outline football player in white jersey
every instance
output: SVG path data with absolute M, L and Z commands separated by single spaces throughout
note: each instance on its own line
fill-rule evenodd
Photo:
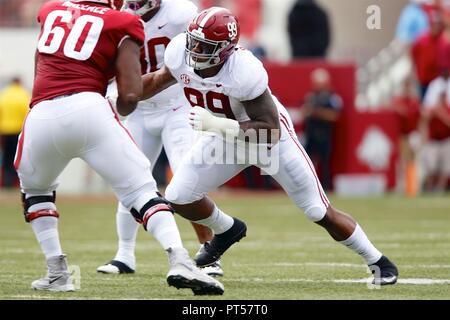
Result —
M 144 98 L 151 97 L 164 88 L 177 82 L 183 86 L 185 94 L 192 107 L 188 122 L 197 130 L 212 133 L 201 137 L 183 160 L 166 190 L 166 196 L 177 213 L 188 219 L 211 228 L 215 234 L 212 240 L 205 243 L 196 256 L 196 264 L 204 267 L 213 263 L 233 244 L 246 235 L 246 224 L 222 212 L 206 194 L 224 183 L 247 167 L 251 163 L 215 164 L 198 162 L 196 156 L 207 150 L 226 152 L 234 148 L 223 148 L 222 144 L 238 143 L 227 140 L 230 136 L 239 139 L 253 129 L 259 142 L 263 141 L 266 132 L 277 133 L 266 135 L 269 149 L 276 148 L 275 160 L 279 163 L 278 171 L 270 173 L 309 219 L 326 229 L 333 239 L 341 243 L 360 255 L 366 262 L 374 274 L 373 284 L 385 285 L 397 283 L 398 268 L 371 243 L 362 229 L 352 217 L 333 208 L 323 190 L 308 156 L 296 137 L 290 118 L 285 109 L 271 93 L 268 87 L 268 76 L 261 62 L 248 51 L 237 45 L 239 37 L 239 24 L 234 15 L 224 8 L 214 7 L 200 13 L 189 25 L 186 33 L 175 37 L 166 49 L 165 58 L 165 67 L 158 71 L 144 76 Z
M 176 171 L 179 163 L 193 143 L 194 131 L 186 120 L 190 107 L 184 96 L 182 89 L 177 83 L 148 100 L 139 102 L 137 109 L 125 120 L 125 125 L 139 147 L 150 161 L 153 167 L 164 145 L 172 171 Z M 143 74 L 155 71 L 164 66 L 164 52 L 171 39 L 181 33 L 185 32 L 187 26 L 197 14 L 197 8 L 190 0 L 143 0 L 137 1 L 125 0 L 121 10 L 140 16 L 144 22 L 145 44 L 141 51 L 141 62 Z M 134 273 L 136 267 L 135 246 L 138 224 L 130 213 L 120 202 L 116 215 L 117 231 L 119 239 L 118 250 L 113 260 L 97 268 L 97 272 L 114 274 L 123 273 Z M 201 244 L 212 239 L 212 230 L 202 225 L 192 223 Z M 219 261 L 203 270 L 208 274 L 216 276 L 223 276 Z M 115 82 L 108 90 L 112 96 L 116 95 Z

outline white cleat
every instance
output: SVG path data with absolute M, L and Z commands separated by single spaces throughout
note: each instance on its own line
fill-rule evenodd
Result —
M 132 269 L 122 262 L 117 260 L 111 260 L 111 261 L 104 265 L 98 267 L 97 270 L 98 273 L 111 274 L 126 274 L 135 273 L 135 270 Z
M 209 276 L 216 277 L 222 277 L 224 273 L 223 269 L 221 267 L 220 259 L 214 263 L 206 267 L 200 269 Z
M 195 295 L 222 295 L 224 292 L 224 286 L 218 281 L 197 268 L 190 258 L 186 249 L 182 248 L 169 248 L 167 251 L 168 253 L 170 269 L 167 275 L 167 281 L 169 286 L 173 286 L 178 289 L 183 288 L 191 288 Z
M 75 291 L 75 287 L 73 283 L 71 275 L 68 270 L 66 256 L 64 255 L 52 257 L 47 260 L 48 267 L 48 271 L 47 275 L 43 278 L 33 281 L 31 285 L 32 289 L 37 290 L 42 290 L 54 292 L 70 292 Z

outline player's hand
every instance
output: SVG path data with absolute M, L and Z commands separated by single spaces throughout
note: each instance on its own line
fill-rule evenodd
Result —
M 215 129 L 217 130 L 214 125 L 216 117 L 208 111 L 201 107 L 198 106 L 191 108 L 189 115 L 189 123 L 192 127 L 194 130 L 201 131 L 211 131 Z
M 235 137 L 239 135 L 240 127 L 239 122 L 235 120 L 224 118 L 217 117 L 205 109 L 197 106 L 192 108 L 189 114 L 189 124 L 197 131 L 206 131 L 210 132 L 219 133 L 230 136 Z

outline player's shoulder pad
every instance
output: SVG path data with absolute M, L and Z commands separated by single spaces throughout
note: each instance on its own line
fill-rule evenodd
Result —
M 140 21 L 141 19 L 140 17 L 135 15 L 128 12 L 116 10 L 111 9 L 107 12 L 114 17 L 114 22 L 119 25 L 126 28 L 130 23 L 136 23 L 136 21 Z
M 234 83 L 233 87 L 239 88 L 239 100 L 244 101 L 252 100 L 263 94 L 268 87 L 268 75 L 261 61 L 253 55 L 253 53 L 246 49 L 238 46 L 232 57 L 232 63 L 229 65 L 231 78 Z
M 141 18 L 137 16 L 127 12 L 120 11 L 114 10 L 110 10 L 109 13 L 108 21 L 114 25 L 118 29 L 126 35 L 127 35 L 136 41 L 139 45 L 143 45 L 145 39 L 144 28 L 144 23 Z
M 174 24 L 181 25 L 186 25 L 192 21 L 197 14 L 198 10 L 197 6 L 191 1 L 187 0 L 164 0 L 163 4 L 166 8 L 167 14 L 168 19 Z
M 172 39 L 168 45 L 165 52 L 164 59 L 164 63 L 166 67 L 170 70 L 174 70 L 178 69 L 182 65 L 184 57 L 185 51 L 185 47 L 186 37 L 185 33 L 181 33 Z

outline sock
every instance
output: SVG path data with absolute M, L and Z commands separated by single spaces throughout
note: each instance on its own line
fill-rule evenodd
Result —
M 59 235 L 57 226 L 58 224 L 58 218 L 54 217 L 41 217 L 31 221 L 31 225 L 37 239 L 47 260 L 51 257 L 58 256 L 62 255 L 62 251 L 59 239 Z M 35 210 L 41 210 L 39 209 L 34 209 L 35 206 L 32 206 L 29 211 L 32 212 Z M 47 205 L 46 209 L 49 209 Z
M 160 243 L 164 250 L 168 250 L 170 248 L 178 248 L 183 247 L 181 237 L 174 217 L 172 213 L 168 211 L 159 211 L 151 216 L 147 223 L 147 231 L 154 236 L 156 240 Z
M 139 225 L 129 211 L 119 202 L 118 210 L 116 216 L 117 231 L 119 240 L 118 243 L 118 250 L 114 259 L 122 262 L 135 271 L 136 266 L 135 251 L 135 246 L 137 233 Z
M 345 240 L 339 242 L 341 243 L 358 254 L 365 259 L 366 263 L 369 265 L 373 264 L 378 261 L 382 257 L 382 253 L 375 248 L 359 225 L 357 224 L 355 229 L 353 233 L 349 238 Z
M 234 219 L 230 216 L 221 211 L 216 205 L 210 217 L 201 220 L 195 221 L 194 222 L 208 227 L 213 230 L 216 235 L 224 233 L 232 227 L 234 223 Z

